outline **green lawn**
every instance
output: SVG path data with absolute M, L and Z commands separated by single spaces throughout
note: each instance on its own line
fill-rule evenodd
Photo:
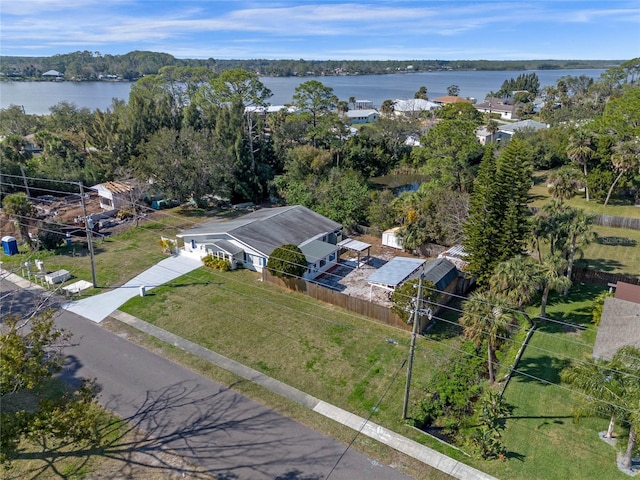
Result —
M 408 351 L 408 334 L 314 301 L 306 297 L 260 282 L 257 275 L 249 271 L 222 272 L 200 269 L 166 286 L 152 290 L 147 298 L 136 297 L 124 306 L 123 310 L 243 363 L 317 397 L 365 417 L 373 412 L 372 420 L 402 434 L 437 448 L 441 448 L 404 425 L 400 419 L 404 381 L 404 370 L 397 372 Z M 559 373 L 571 360 L 589 356 L 595 336 L 595 328 L 589 325 L 592 298 L 601 290 L 596 287 L 577 285 L 568 300 L 553 295 L 548 308 L 548 316 L 571 325 L 552 323 L 542 325 L 534 335 L 519 367 L 523 375 L 516 375 L 507 389 L 506 400 L 515 407 L 513 417 L 507 421 L 505 440 L 510 455 L 507 462 L 483 462 L 463 456 L 450 450 L 445 452 L 500 478 L 531 479 L 623 478 L 615 466 L 615 451 L 597 438 L 597 432 L 606 428 L 606 420 L 586 419 L 575 425 L 573 421 L 571 393 L 563 387 L 546 384 L 531 377 L 537 377 L 552 383 L 559 383 Z M 435 370 L 459 345 L 458 330 L 444 325 L 418 342 L 414 374 L 412 405 L 421 387 Z M 572 323 L 587 330 L 574 329 Z
M 506 463 L 502 478 L 519 479 L 541 478 L 546 480 L 587 479 L 620 479 L 629 478 L 617 469 L 615 461 L 616 452 L 613 448 L 598 438 L 598 432 L 607 429 L 608 419 L 586 418 L 575 424 L 572 416 L 573 394 L 568 388 L 559 385 L 559 372 L 573 361 L 590 357 L 595 336 L 595 327 L 589 324 L 592 298 L 601 290 L 594 286 L 579 285 L 574 288 L 570 300 L 566 301 L 560 297 L 553 297 L 547 312 L 549 317 L 566 323 L 587 327 L 583 330 L 557 323 L 546 323 L 534 334 L 518 368 L 519 373 L 514 376 L 505 393 L 506 401 L 515 407 L 512 418 L 507 420 L 504 438 L 511 459 Z
M 581 192 L 566 202 L 571 206 L 583 209 L 591 213 L 599 215 L 608 215 L 635 218 L 640 217 L 640 207 L 634 206 L 631 199 L 621 199 L 617 197 L 612 197 L 607 206 L 603 206 L 603 200 L 591 200 L 587 202 L 583 193 Z M 531 206 L 540 207 L 546 203 L 551 199 L 551 195 L 549 194 L 546 180 L 552 171 L 538 171 L 534 173 L 534 185 L 530 191 L 532 199 Z
M 177 208 L 153 215 L 149 220 L 141 222 L 139 227 L 130 229 L 122 233 L 94 241 L 95 262 L 98 287 L 102 288 L 121 285 L 142 271 L 166 257 L 158 243 L 162 235 L 173 239 L 180 229 L 189 227 L 206 219 L 199 216 L 186 215 Z M 75 238 L 72 247 L 65 246 L 54 251 L 27 252 L 22 246 L 19 255 L 10 256 L 2 255 L 2 267 L 7 270 L 13 270 L 20 274 L 22 265 L 29 260 L 33 266 L 35 259 L 43 260 L 46 270 L 52 271 L 64 269 L 72 273 L 71 282 L 82 279 L 91 282 L 92 278 L 90 257 L 88 253 L 86 239 Z M 99 288 L 85 292 L 89 295 L 102 292 Z

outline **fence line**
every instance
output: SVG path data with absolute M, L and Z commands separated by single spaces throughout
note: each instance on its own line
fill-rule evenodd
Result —
M 595 216 L 594 214 L 593 223 L 597 225 L 625 229 L 640 230 L 640 217 L 636 218 L 600 214 Z M 538 207 L 529 207 L 530 211 L 535 214 L 540 210 Z
M 350 296 L 315 283 L 310 282 L 297 278 L 290 278 L 284 279 L 271 275 L 265 268 L 262 273 L 262 277 L 263 281 L 270 283 L 302 293 L 312 298 L 376 320 L 387 325 L 411 331 L 412 327 L 403 320 L 389 308 L 360 298 Z
M 607 287 L 610 283 L 614 284 L 620 281 L 636 285 L 640 285 L 640 278 L 633 276 L 621 274 L 614 274 L 577 266 L 574 266 L 572 273 L 572 281 L 577 282 L 590 283 Z

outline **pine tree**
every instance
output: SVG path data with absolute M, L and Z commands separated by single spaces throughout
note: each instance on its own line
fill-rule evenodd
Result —
M 488 147 L 481 163 L 470 201 L 469 216 L 464 228 L 464 245 L 469 257 L 469 271 L 477 277 L 478 283 L 486 284 L 493 272 L 495 265 L 516 255 L 522 253 L 528 232 L 528 211 L 526 206 L 528 191 L 531 184 L 531 171 L 530 152 L 520 141 L 512 141 L 495 160 L 493 151 Z

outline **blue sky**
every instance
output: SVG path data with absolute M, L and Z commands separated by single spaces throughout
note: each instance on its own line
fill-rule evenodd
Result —
M 0 6 L 0 55 L 38 56 L 72 52 L 80 50 L 98 51 L 104 54 L 122 54 L 134 50 L 166 52 L 180 58 L 242 59 L 250 58 L 283 59 L 435 59 L 450 60 L 471 59 L 506 60 L 529 59 L 609 59 L 624 60 L 640 56 L 640 1 L 546 1 L 540 0 L 418 1 L 254 0 L 3 0 Z

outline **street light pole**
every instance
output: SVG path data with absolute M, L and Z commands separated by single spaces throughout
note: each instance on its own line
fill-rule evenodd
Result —
M 94 288 L 98 287 L 96 274 L 95 261 L 94 251 L 92 239 L 92 230 L 89 226 L 89 219 L 87 215 L 87 211 L 86 206 L 84 195 L 83 183 L 79 181 L 79 186 L 84 219 L 85 229 L 88 245 L 88 249 L 90 257 L 93 286 Z
M 422 288 L 424 273 L 421 273 L 419 280 L 417 298 L 415 304 L 414 309 L 410 318 L 413 318 L 413 325 L 408 364 L 403 407 L 403 419 L 407 419 L 409 396 L 411 379 L 416 339 L 418 331 L 419 317 L 419 313 L 422 307 Z

